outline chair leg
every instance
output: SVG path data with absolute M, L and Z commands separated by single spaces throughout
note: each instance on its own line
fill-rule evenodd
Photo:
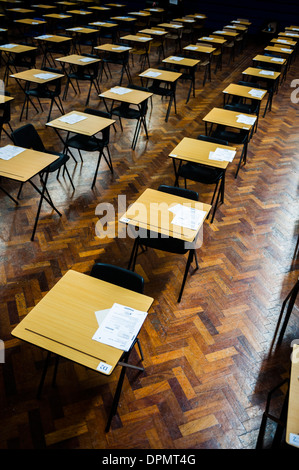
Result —
M 139 246 L 139 239 L 140 238 L 136 237 L 134 243 L 131 254 L 130 259 L 128 265 L 128 269 L 134 271 L 135 267 L 135 266 L 137 255 L 138 250 Z

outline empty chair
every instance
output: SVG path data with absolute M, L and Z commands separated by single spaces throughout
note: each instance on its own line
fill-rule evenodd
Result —
M 82 134 L 76 134 L 65 141 L 65 149 L 76 148 L 78 151 L 82 162 L 83 161 L 81 151 L 94 152 L 99 152 L 98 159 L 94 176 L 91 188 L 93 188 L 95 184 L 99 166 L 101 161 L 102 156 L 103 156 L 112 174 L 113 174 L 113 169 L 111 157 L 109 148 L 110 132 L 110 125 L 102 130 L 102 137 L 101 139 L 95 136 L 86 136 Z M 92 114 L 99 117 L 110 118 L 110 114 L 103 111 L 87 108 L 83 111 L 88 114 Z M 107 157 L 104 151 L 106 150 L 107 152 Z
M 67 174 L 73 188 L 75 189 L 71 178 L 68 170 L 66 164 L 69 159 L 69 156 L 65 154 L 46 150 L 42 141 L 38 133 L 35 128 L 32 124 L 26 124 L 13 132 L 11 136 L 13 141 L 15 145 L 25 148 L 47 153 L 53 154 L 58 156 L 59 158 L 47 167 L 46 171 L 52 173 L 58 171 L 62 168 Z M 23 183 L 22 182 L 19 192 L 18 197 L 20 196 L 21 191 Z
M 11 140 L 11 135 L 7 132 L 4 126 L 6 124 L 8 125 L 11 132 L 14 132 L 10 123 L 11 115 L 11 110 L 10 101 L 8 101 L 0 104 L 0 114 L 1 112 L 0 121 L 0 139 L 1 137 L 2 130 Z M 5 91 L 4 95 L 6 96 L 10 96 L 10 92 Z
M 58 77 L 57 79 L 51 81 L 44 84 L 38 84 L 36 88 L 28 89 L 25 90 L 25 98 L 20 117 L 20 121 L 22 120 L 22 116 L 26 105 L 26 120 L 28 116 L 28 109 L 29 101 L 32 102 L 31 99 L 33 98 L 37 98 L 42 112 L 43 112 L 43 108 L 40 100 L 45 99 L 50 100 L 50 106 L 47 121 L 49 121 L 51 116 L 53 106 L 54 102 L 61 114 L 65 114 L 60 96 L 61 92 L 61 83 L 62 77 Z M 46 72 L 56 73 L 61 75 L 61 72 L 57 69 L 48 67 L 44 67 L 42 70 Z
M 82 56 L 97 59 L 97 61 L 95 62 L 86 63 L 84 66 L 80 65 L 76 67 L 72 67 L 73 69 L 68 75 L 63 97 L 64 101 L 67 97 L 68 89 L 70 83 L 75 80 L 78 88 L 79 94 L 80 92 L 79 81 L 90 82 L 90 84 L 85 104 L 87 106 L 89 102 L 92 86 L 94 86 L 98 94 L 100 94 L 100 89 L 98 81 L 99 79 L 99 66 L 100 62 L 98 56 L 90 54 L 82 54 Z
M 132 148 L 135 149 L 139 134 L 141 129 L 141 125 L 143 125 L 146 135 L 147 140 L 148 138 L 148 134 L 146 122 L 146 116 L 148 108 L 148 99 L 146 99 L 138 106 L 138 108 L 134 107 L 129 103 L 122 103 L 118 106 L 112 108 L 111 113 L 112 117 L 114 115 L 118 116 L 121 127 L 121 130 L 123 130 L 122 123 L 122 118 L 127 119 L 136 119 L 137 121 L 133 138 L 132 143 Z M 147 88 L 138 86 L 136 85 L 130 84 L 130 88 L 133 89 L 145 91 L 149 91 Z
M 195 181 L 201 184 L 210 185 L 215 185 L 215 187 L 212 198 L 211 203 L 210 203 L 212 207 L 217 193 L 217 195 L 212 216 L 211 223 L 213 222 L 218 203 L 221 194 L 220 204 L 224 202 L 225 170 L 224 169 L 217 168 L 189 162 L 184 164 L 179 167 L 177 176 L 175 184 L 178 185 L 178 178 L 180 177 L 184 178 L 185 184 L 185 189 L 187 186 L 187 180 Z M 228 145 L 228 142 L 223 140 L 210 137 L 202 135 L 198 135 L 197 139 L 221 145 Z
M 94 277 L 101 280 L 111 283 L 138 293 L 143 294 L 144 290 L 144 281 L 143 277 L 136 273 L 127 269 L 117 266 L 105 263 L 95 263 L 91 269 L 90 276 Z
M 147 229 L 146 236 L 142 236 L 138 235 L 135 239 L 129 262 L 128 269 L 132 269 L 134 272 L 139 248 L 147 247 L 171 253 L 180 254 L 184 255 L 184 254 L 188 253 L 188 257 L 179 295 L 178 298 L 179 303 L 181 300 L 189 269 L 194 258 L 196 262 L 196 269 L 198 269 L 198 265 L 195 248 L 195 243 L 188 247 L 183 240 L 171 237 L 164 237 Z M 191 200 L 198 201 L 198 193 L 184 188 L 175 187 L 164 185 L 160 185 L 158 190 L 182 197 Z

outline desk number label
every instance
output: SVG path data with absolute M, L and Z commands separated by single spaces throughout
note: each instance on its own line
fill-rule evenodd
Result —
M 299 436 L 298 434 L 290 433 L 289 436 L 289 443 L 294 446 L 299 447 Z
M 100 362 L 97 368 L 98 371 L 103 373 L 105 374 L 109 374 L 110 370 L 111 372 L 112 366 L 106 363 L 102 362 Z

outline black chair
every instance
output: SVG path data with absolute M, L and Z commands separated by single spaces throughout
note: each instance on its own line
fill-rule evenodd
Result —
M 260 108 L 260 101 L 252 99 L 249 99 L 234 95 L 231 95 L 229 100 L 224 106 L 225 109 L 231 109 L 226 105 L 233 105 L 234 109 L 242 113 L 251 114 L 255 114 L 257 117 L 254 128 L 256 132 L 258 124 L 258 119 Z M 259 84 L 253 82 L 249 83 L 245 81 L 238 81 L 238 85 L 245 86 L 249 86 L 253 88 L 261 88 Z
M 20 122 L 22 119 L 23 113 L 26 106 L 26 120 L 28 117 L 28 106 L 30 101 L 32 104 L 32 98 L 37 98 L 40 108 L 43 113 L 43 108 L 40 100 L 45 99 L 50 100 L 50 106 L 47 121 L 50 121 L 53 106 L 54 102 L 61 114 L 65 114 L 60 96 L 61 92 L 61 83 L 62 77 L 58 77 L 58 78 L 44 84 L 38 84 L 36 88 L 29 89 L 25 89 L 25 98 L 20 116 Z M 44 72 L 49 72 L 62 75 L 58 69 L 47 67 L 43 67 Z
M 99 67 L 100 61 L 90 63 L 86 63 L 83 67 L 83 65 L 76 67 L 72 67 L 71 73 L 68 73 L 67 80 L 64 92 L 63 99 L 66 100 L 67 96 L 69 84 L 72 83 L 72 80 L 75 80 L 76 82 L 79 93 L 80 93 L 79 81 L 90 82 L 90 84 L 85 104 L 87 106 L 89 102 L 90 98 L 91 90 L 92 86 L 94 86 L 98 94 L 100 94 L 100 87 L 98 82 L 99 78 Z M 100 58 L 96 55 L 83 53 L 82 56 L 96 59 Z
M 77 134 L 69 138 L 65 141 L 65 145 L 66 151 L 70 148 L 76 148 L 78 151 L 82 162 L 83 160 L 81 151 L 94 152 L 99 152 L 99 154 L 95 172 L 91 188 L 93 188 L 95 184 L 99 166 L 101 161 L 102 156 L 103 156 L 112 174 L 113 174 L 113 169 L 111 157 L 109 149 L 110 131 L 110 126 L 109 126 L 102 130 L 102 138 L 100 139 L 94 136 L 85 136 L 81 134 Z M 85 113 L 92 114 L 99 117 L 110 118 L 110 114 L 106 112 L 98 110 L 88 108 L 84 110 Z M 105 148 L 107 151 L 107 157 L 104 152 Z
M 184 255 L 189 252 L 180 292 L 178 298 L 179 303 L 181 300 L 189 269 L 193 259 L 195 259 L 196 265 L 196 270 L 198 269 L 198 265 L 195 248 L 195 243 L 188 245 L 182 240 L 170 237 L 164 237 L 148 230 L 145 230 L 145 236 L 138 235 L 135 239 L 128 266 L 128 268 L 134 272 L 139 248 L 141 248 L 144 252 L 144 247 L 151 248 L 171 253 L 180 254 Z M 191 200 L 198 201 L 198 194 L 197 192 L 182 188 L 164 185 L 160 185 L 158 190 L 182 197 Z
M 175 115 L 177 111 L 176 106 L 176 89 L 177 81 L 176 81 L 172 83 L 167 83 L 164 81 L 156 79 L 154 79 L 151 85 L 147 86 L 149 92 L 150 92 L 156 95 L 161 96 L 161 99 L 165 98 L 169 99 L 166 115 L 165 120 L 165 122 L 168 122 L 168 120 L 172 104 L 173 103 L 174 103 L 175 111 Z
M 178 186 L 178 181 L 179 177 L 184 178 L 185 182 L 185 189 L 187 186 L 186 181 L 189 180 L 197 182 L 201 184 L 210 185 L 215 185 L 215 187 L 212 198 L 210 205 L 213 206 L 214 200 L 217 193 L 216 200 L 211 220 L 212 224 L 214 219 L 215 213 L 219 202 L 220 194 L 221 196 L 220 203 L 224 202 L 225 173 L 225 170 L 217 168 L 210 167 L 203 165 L 189 162 L 182 165 L 178 168 L 175 184 L 175 186 Z M 196 138 L 199 140 L 214 143 L 221 145 L 228 145 L 228 142 L 223 140 L 201 135 Z M 208 214 L 207 218 L 210 216 Z
M 241 145 L 242 149 L 237 169 L 235 174 L 235 178 L 237 178 L 238 173 L 242 163 L 242 161 L 245 166 L 246 160 L 248 147 L 248 143 L 251 137 L 254 127 L 254 125 L 249 133 L 247 130 L 239 129 L 231 129 L 224 125 L 217 125 L 215 131 L 212 132 L 210 136 L 217 139 L 223 140 L 230 143 L 237 145 Z M 232 105 L 226 105 L 226 109 L 234 111 L 240 111 L 240 109 L 236 108 Z
M 11 136 L 13 141 L 15 145 L 25 148 L 47 153 L 53 154 L 58 156 L 59 158 L 47 167 L 44 171 L 51 173 L 58 171 L 57 178 L 58 179 L 59 172 L 61 168 L 66 172 L 73 188 L 73 190 L 75 189 L 66 164 L 69 160 L 69 156 L 65 154 L 60 153 L 46 150 L 42 141 L 38 133 L 35 128 L 32 124 L 26 124 L 13 132 Z M 18 199 L 19 197 L 23 186 L 22 182 L 18 194 Z
M 123 78 L 124 73 L 126 73 L 129 83 L 133 82 L 132 81 L 129 64 L 129 59 L 130 49 L 120 52 L 107 52 L 102 59 L 102 67 L 101 78 L 102 76 L 102 72 L 105 71 L 105 67 L 107 66 L 108 71 L 110 75 L 110 79 L 112 76 L 109 64 L 118 65 L 122 66 L 121 70 L 121 74 L 120 78 L 119 85 L 121 85 Z M 121 43 L 116 43 L 116 47 L 130 47 L 129 45 Z
M 6 134 L 9 139 L 11 139 L 11 135 L 7 132 L 4 126 L 6 124 L 8 125 L 11 132 L 14 132 L 10 123 L 11 115 L 11 101 L 6 101 L 8 102 L 1 103 L 0 106 L 0 113 L 3 113 L 0 117 L 0 139 L 2 131 Z M 5 91 L 5 93 L 3 93 L 7 96 L 11 96 L 9 92 Z
M 137 108 L 131 107 L 134 106 L 129 103 L 122 103 L 118 106 L 111 109 L 111 116 L 115 115 L 118 116 L 122 132 L 123 130 L 121 118 L 128 119 L 136 119 L 137 121 L 133 138 L 132 143 L 132 149 L 135 149 L 139 134 L 141 129 L 141 125 L 143 125 L 146 135 L 147 140 L 148 138 L 148 134 L 146 122 L 146 116 L 148 108 L 148 99 L 145 99 Z M 150 91 L 145 87 L 141 87 L 136 85 L 130 84 L 129 87 L 133 89 L 145 91 Z

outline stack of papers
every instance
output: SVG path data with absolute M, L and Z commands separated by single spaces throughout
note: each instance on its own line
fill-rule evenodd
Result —
M 132 91 L 132 89 L 121 87 L 117 88 L 111 88 L 109 91 L 116 94 L 121 95 L 128 93 Z
M 270 59 L 272 60 L 270 61 L 278 62 L 282 62 L 285 60 L 282 58 L 274 57 Z
M 264 92 L 264 90 L 252 89 L 247 93 L 254 97 L 261 98 L 263 96 Z
M 210 152 L 209 155 L 209 159 L 214 160 L 221 161 L 225 161 L 232 162 L 234 157 L 236 153 L 236 151 L 230 150 L 229 149 L 217 148 L 214 152 Z
M 251 125 L 253 125 L 255 123 L 256 119 L 256 117 L 252 117 L 245 115 L 240 114 L 240 115 L 237 116 L 237 122 L 240 123 Z
M 168 210 L 175 215 L 172 221 L 172 224 L 190 229 L 194 230 L 198 230 L 198 229 L 203 222 L 206 212 L 201 210 L 200 210 L 180 204 L 176 205 Z
M 179 61 L 184 60 L 184 57 L 172 56 L 168 58 L 170 59 L 169 60 Z
M 148 72 L 142 74 L 142 76 L 145 76 L 154 78 L 162 74 L 159 72 L 148 71 Z
M 265 75 L 274 76 L 274 71 L 264 70 L 262 70 L 258 73 Z
M 147 315 L 147 312 L 140 311 L 127 306 L 114 303 L 110 309 L 95 312 L 97 318 L 99 323 L 99 327 L 92 338 L 92 339 L 102 343 L 124 351 L 128 351 L 137 336 L 142 325 Z
M 82 62 L 86 62 L 86 63 L 95 61 L 95 58 L 85 57 L 80 59 L 78 59 Z
M 5 160 L 9 160 L 22 152 L 27 149 L 24 148 L 12 145 L 7 145 L 7 146 L 0 148 L 0 159 Z
M 83 120 L 88 119 L 86 118 L 88 117 L 79 115 L 75 114 L 73 114 L 68 116 L 64 116 L 58 119 L 61 121 L 70 124 L 74 124 Z
M 58 78 L 58 75 L 53 73 L 38 73 L 40 74 L 35 74 L 34 77 L 39 78 L 45 80 L 53 78 L 57 76 Z
M 116 47 L 112 47 L 113 50 L 120 50 L 125 51 L 130 49 L 129 47 L 125 46 L 118 46 Z

